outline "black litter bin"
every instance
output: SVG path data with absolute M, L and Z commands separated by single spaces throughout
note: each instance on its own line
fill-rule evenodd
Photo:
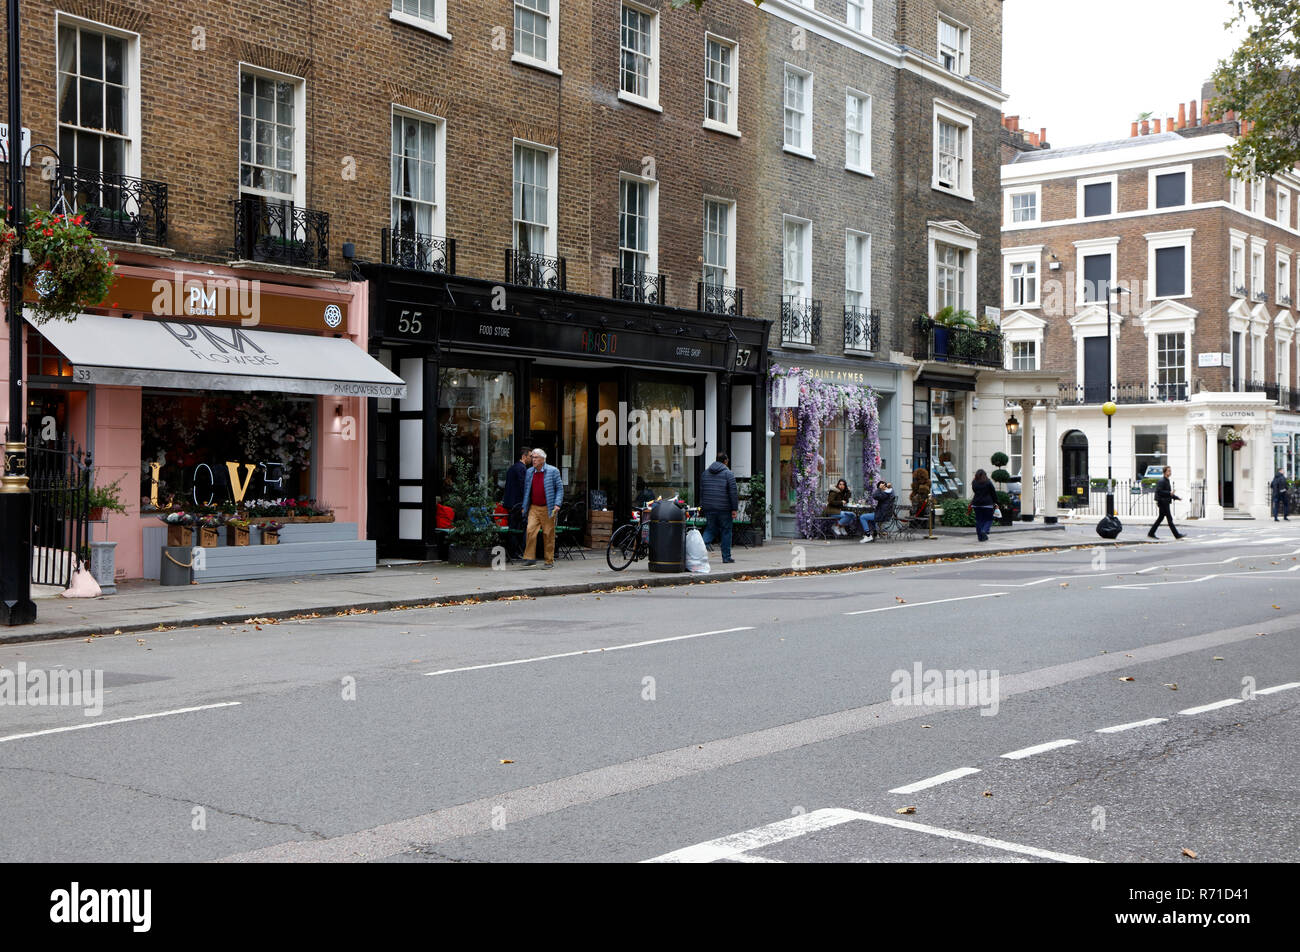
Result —
M 685 572 L 685 509 L 674 499 L 657 501 L 651 508 L 649 534 L 649 569 L 653 572 Z
M 193 551 L 191 547 L 181 547 L 163 546 L 161 550 L 160 579 L 160 585 L 167 586 L 189 585 L 192 578 Z

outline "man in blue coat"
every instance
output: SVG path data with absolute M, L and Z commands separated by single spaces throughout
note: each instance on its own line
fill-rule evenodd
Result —
M 738 503 L 738 489 L 735 477 L 729 467 L 729 456 L 722 451 L 704 473 L 701 482 L 700 502 L 706 521 L 706 527 L 703 537 L 704 543 L 709 544 L 716 540 L 720 541 L 724 563 L 733 563 L 731 545 L 732 541 L 733 521 L 737 517 Z
M 524 483 L 523 511 L 526 522 L 526 543 L 524 558 L 525 564 L 536 564 L 536 536 L 540 530 L 544 534 L 545 566 L 550 569 L 554 564 L 555 534 L 558 514 L 563 498 L 563 486 L 560 471 L 546 462 L 546 452 L 539 448 L 532 451 L 531 456 L 533 467 L 527 471 Z

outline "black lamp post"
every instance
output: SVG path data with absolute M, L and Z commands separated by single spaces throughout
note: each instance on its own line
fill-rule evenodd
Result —
M 1107 478 L 1106 515 L 1108 519 L 1115 519 L 1114 496 L 1112 423 L 1117 407 L 1110 395 L 1112 375 L 1111 348 L 1111 294 L 1117 296 L 1122 293 L 1130 293 L 1128 289 L 1117 285 L 1113 287 L 1108 287 L 1106 295 L 1107 311 L 1106 339 L 1107 343 L 1107 398 L 1102 408 L 1107 420 Z
M 6 313 L 9 329 L 9 414 L 4 451 L 3 474 L 0 478 L 0 624 L 9 626 L 35 623 L 37 612 L 30 591 L 31 565 L 31 497 L 28 487 L 23 386 L 23 312 L 25 213 L 24 153 L 22 137 L 19 55 L 19 0 L 7 0 L 8 50 L 7 72 L 9 140 L 8 158 L 10 220 L 17 236 L 11 251 L 8 304 Z

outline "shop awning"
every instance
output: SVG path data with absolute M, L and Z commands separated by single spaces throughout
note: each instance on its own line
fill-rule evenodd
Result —
M 174 321 L 138 320 L 83 314 L 72 322 L 52 321 L 39 325 L 37 330 L 72 363 L 74 381 L 127 386 L 234 391 L 264 390 L 291 393 L 342 396 L 405 397 L 406 383 L 349 340 L 260 330 L 235 326 L 209 326 Z

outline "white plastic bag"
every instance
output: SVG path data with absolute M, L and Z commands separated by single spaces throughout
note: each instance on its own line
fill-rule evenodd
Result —
M 685 559 L 687 571 L 705 574 L 711 572 L 706 547 L 701 534 L 698 529 L 692 528 L 687 531 L 685 541 Z
M 75 569 L 67 589 L 59 594 L 66 598 L 93 598 L 102 596 L 102 590 L 87 568 L 80 561 Z

